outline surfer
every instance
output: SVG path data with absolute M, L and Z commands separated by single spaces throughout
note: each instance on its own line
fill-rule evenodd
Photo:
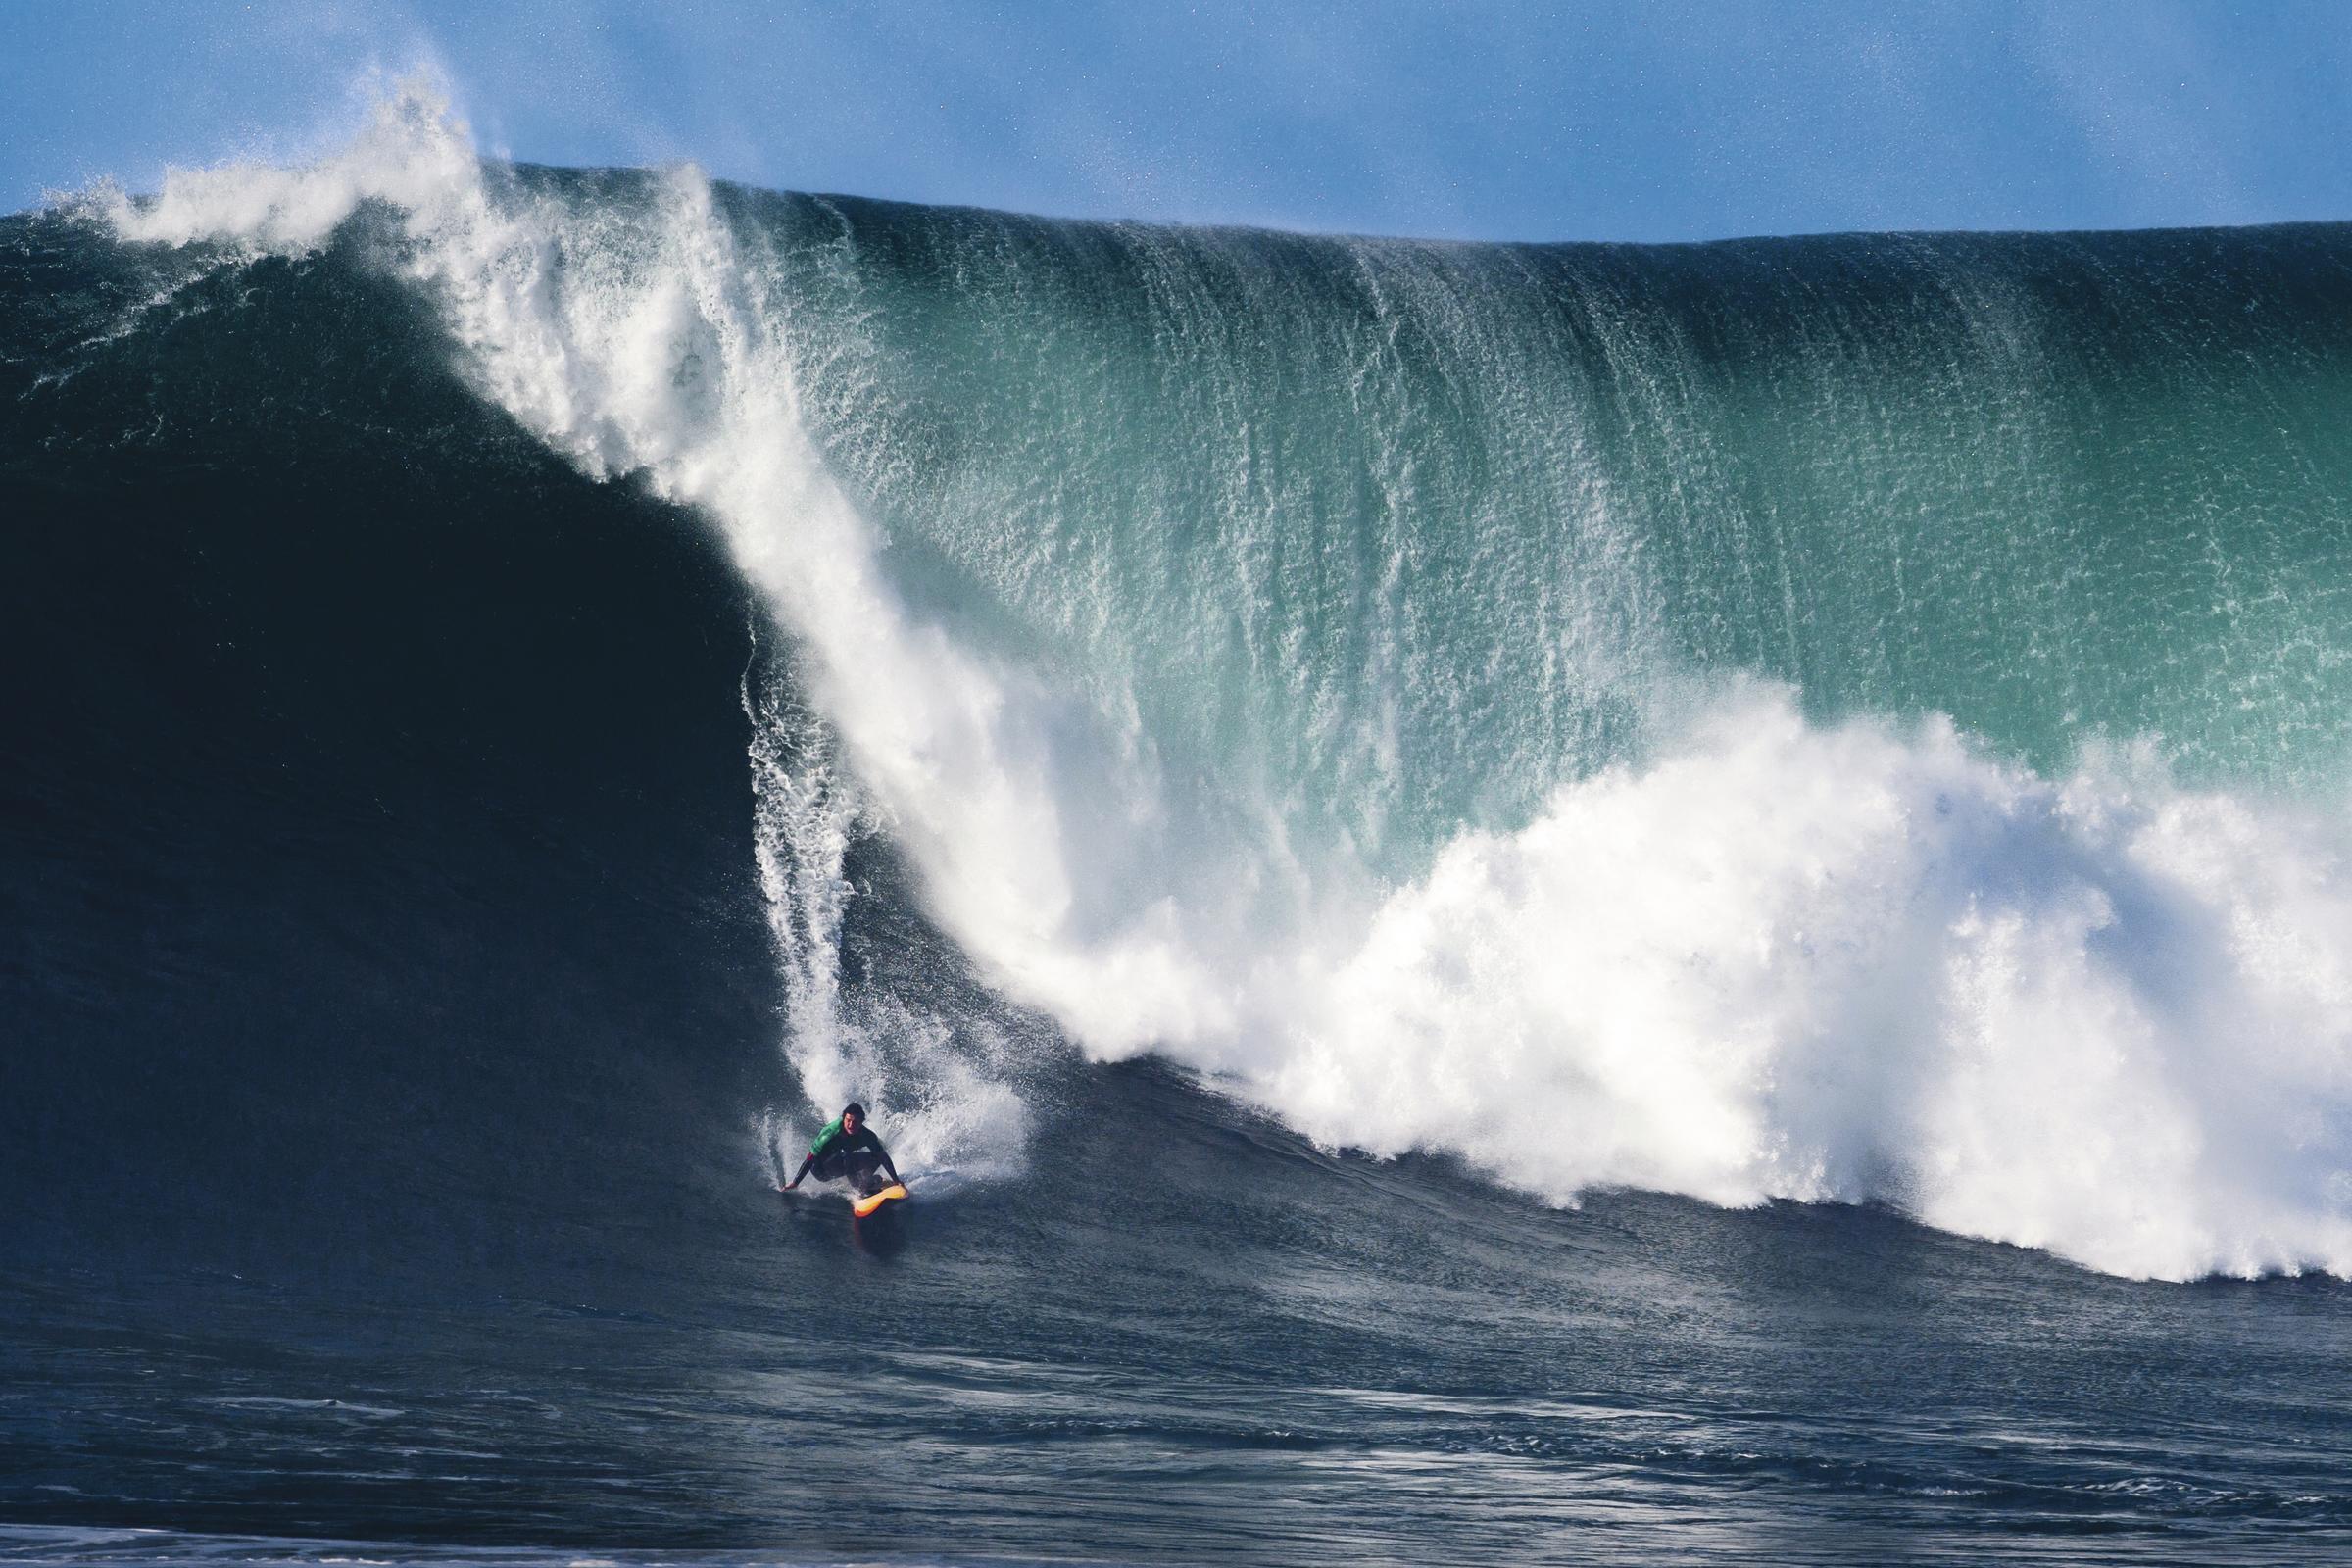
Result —
M 785 1186 L 787 1191 L 798 1188 L 804 1178 L 812 1173 L 822 1181 L 847 1180 L 857 1192 L 869 1196 L 881 1187 L 873 1178 L 877 1168 L 888 1173 L 891 1185 L 905 1184 L 883 1144 L 867 1124 L 862 1104 L 852 1102 L 817 1136 L 800 1169 Z

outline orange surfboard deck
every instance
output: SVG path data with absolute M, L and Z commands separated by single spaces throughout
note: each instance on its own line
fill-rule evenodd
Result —
M 869 1216 L 889 1201 L 906 1199 L 908 1195 L 903 1185 L 895 1184 L 871 1195 L 853 1199 L 853 1212 L 859 1217 Z

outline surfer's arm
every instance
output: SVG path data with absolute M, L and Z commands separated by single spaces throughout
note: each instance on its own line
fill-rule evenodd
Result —
M 811 1168 L 816 1155 L 812 1152 L 806 1156 L 800 1168 L 786 1184 L 786 1190 L 797 1188 Z
M 887 1150 L 878 1138 L 870 1138 L 870 1145 L 881 1165 L 889 1174 L 893 1182 L 904 1185 L 904 1179 L 897 1170 Z

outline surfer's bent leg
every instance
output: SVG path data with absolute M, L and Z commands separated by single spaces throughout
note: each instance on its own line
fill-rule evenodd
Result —
M 879 1190 L 880 1184 L 874 1175 L 880 1163 L 880 1156 L 871 1150 L 834 1151 L 814 1158 L 808 1172 L 820 1181 L 846 1180 L 862 1195 Z
M 841 1161 L 841 1174 L 848 1179 L 853 1188 L 863 1196 L 880 1190 L 881 1184 L 875 1175 L 880 1162 L 878 1155 L 872 1150 L 858 1150 L 843 1155 Z

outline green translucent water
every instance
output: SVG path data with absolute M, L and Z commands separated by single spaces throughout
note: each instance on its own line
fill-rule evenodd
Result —
M 735 193 L 787 259 L 795 307 L 826 369 L 811 382 L 820 438 L 896 552 L 896 572 L 960 629 L 1023 663 L 1081 678 L 1212 789 L 1270 808 L 1303 839 L 1345 839 L 1393 865 L 1464 824 L 1516 824 L 1549 787 L 1635 751 L 1662 693 L 1688 676 L 1745 670 L 1793 683 L 1814 714 L 1944 712 L 2006 755 L 2063 768 L 2086 737 L 2156 737 L 2186 777 L 2304 787 L 2331 780 L 2344 749 L 2352 434 L 2341 416 L 2352 350 L 2352 230 L 2331 226 L 2076 236 L 1850 236 L 1687 247 L 1488 247 L 1071 224 L 969 212 Z

